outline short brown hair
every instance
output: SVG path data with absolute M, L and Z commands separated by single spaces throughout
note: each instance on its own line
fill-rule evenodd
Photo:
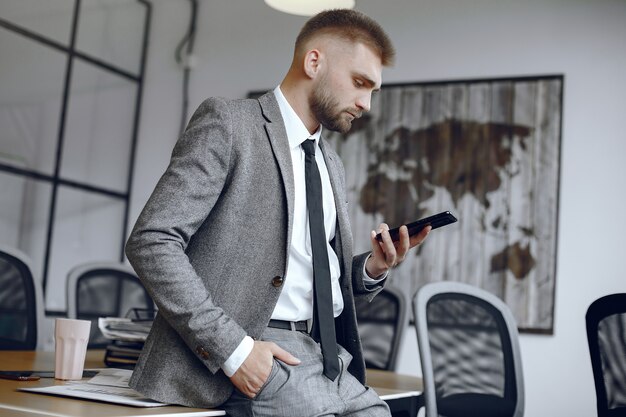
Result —
M 395 57 L 395 50 L 389 37 L 379 24 L 371 18 L 360 12 L 348 9 L 334 9 L 321 12 L 309 19 L 300 31 L 295 44 L 296 51 L 300 49 L 308 40 L 321 33 L 331 33 L 352 42 L 360 42 L 372 48 L 377 51 L 381 58 L 382 64 L 386 66 L 392 65 Z

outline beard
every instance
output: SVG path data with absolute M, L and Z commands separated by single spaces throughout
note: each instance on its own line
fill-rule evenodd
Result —
M 320 81 L 319 87 L 314 90 L 312 95 L 309 99 L 309 105 L 315 117 L 325 129 L 339 132 L 343 134 L 347 133 L 351 129 L 353 118 L 348 113 L 355 115 L 354 119 L 360 117 L 361 112 L 356 109 L 350 109 L 338 110 L 340 104 L 332 95 L 327 86 L 325 75 Z

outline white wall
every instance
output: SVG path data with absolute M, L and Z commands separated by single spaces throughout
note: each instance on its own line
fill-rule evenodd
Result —
M 384 73 L 385 82 L 402 82 L 561 73 L 565 75 L 558 254 L 554 336 L 522 335 L 521 340 L 526 386 L 526 415 L 530 417 L 558 416 L 585 417 L 595 414 L 595 399 L 584 328 L 584 314 L 591 301 L 606 293 L 626 291 L 626 257 L 622 250 L 626 226 L 622 210 L 626 202 L 624 183 L 626 179 L 626 140 L 623 123 L 626 107 L 626 2 L 619 0 L 530 0 L 526 1 L 492 0 L 469 1 L 447 0 L 399 0 L 389 1 L 359 0 L 356 7 L 378 20 L 388 31 L 397 46 L 398 58 L 396 67 Z M 266 8 L 261 0 L 206 0 L 201 2 L 197 43 L 198 66 L 191 78 L 191 111 L 207 96 L 243 97 L 248 91 L 274 87 L 279 83 L 289 64 L 293 40 L 304 18 L 281 14 Z M 173 59 L 175 46 L 184 33 L 189 5 L 183 0 L 155 0 L 154 14 L 133 197 L 131 223 L 135 219 L 167 163 L 178 130 L 181 99 L 180 87 L 182 76 Z M 417 350 L 414 333 L 408 332 L 401 354 L 400 370 L 407 373 L 419 373 Z

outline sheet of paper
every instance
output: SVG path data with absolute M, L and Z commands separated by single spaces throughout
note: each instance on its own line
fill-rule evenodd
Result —
M 130 388 L 116 387 L 112 386 L 98 385 L 87 383 L 77 383 L 73 384 L 57 385 L 45 387 L 19 388 L 19 390 L 44 394 L 64 396 L 92 400 L 102 401 L 111 403 L 120 404 L 138 407 L 155 407 L 166 406 L 167 404 L 157 402 L 143 396 L 137 392 Z
M 116 387 L 129 388 L 128 382 L 132 374 L 132 370 L 121 369 L 113 368 L 108 368 L 100 371 L 97 375 L 93 377 L 87 382 L 88 384 L 109 386 Z
M 20 388 L 20 390 L 45 394 L 73 397 L 84 399 L 103 401 L 112 403 L 128 405 L 139 407 L 155 407 L 167 405 L 167 404 L 157 402 L 143 396 L 129 387 L 128 382 L 132 374 L 131 370 L 111 368 L 99 370 L 98 374 L 85 383 L 81 382 L 68 382 L 63 385 L 59 385 L 44 387 Z
M 381 399 L 385 400 L 400 399 L 398 398 L 416 397 L 422 394 L 420 391 L 404 391 L 406 392 L 384 393 L 380 393 L 379 396 Z

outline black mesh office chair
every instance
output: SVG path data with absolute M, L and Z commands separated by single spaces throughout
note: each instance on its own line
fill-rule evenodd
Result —
M 30 266 L 28 257 L 16 249 L 4 247 L 0 247 L 0 350 L 34 350 L 41 339 L 40 335 L 43 321 L 43 299 L 39 283 L 34 281 Z
M 598 299 L 591 304 L 586 313 L 586 322 L 587 336 L 596 391 L 598 417 L 626 417 L 626 293 L 606 295 Z
M 488 417 L 519 417 L 523 415 L 524 405 L 524 389 L 517 328 L 513 317 L 507 306 L 495 296 L 479 288 L 464 284 L 451 282 L 439 282 L 425 285 L 416 294 L 413 305 L 416 321 L 417 334 L 423 375 L 426 417 L 467 417 L 473 416 Z
M 92 321 L 89 348 L 102 348 L 108 345 L 109 341 L 103 336 L 98 327 L 98 317 L 124 317 L 132 308 L 154 310 L 154 303 L 132 268 L 121 263 L 111 262 L 98 262 L 84 264 L 75 267 L 68 273 L 67 288 L 67 310 L 68 317 Z
M 406 308 L 406 300 L 404 294 L 399 290 L 387 284 L 383 289 L 371 302 L 358 298 L 355 301 L 359 332 L 362 341 L 364 357 L 367 367 L 372 369 L 395 370 L 398 350 L 402 340 L 403 332 L 407 325 Z

